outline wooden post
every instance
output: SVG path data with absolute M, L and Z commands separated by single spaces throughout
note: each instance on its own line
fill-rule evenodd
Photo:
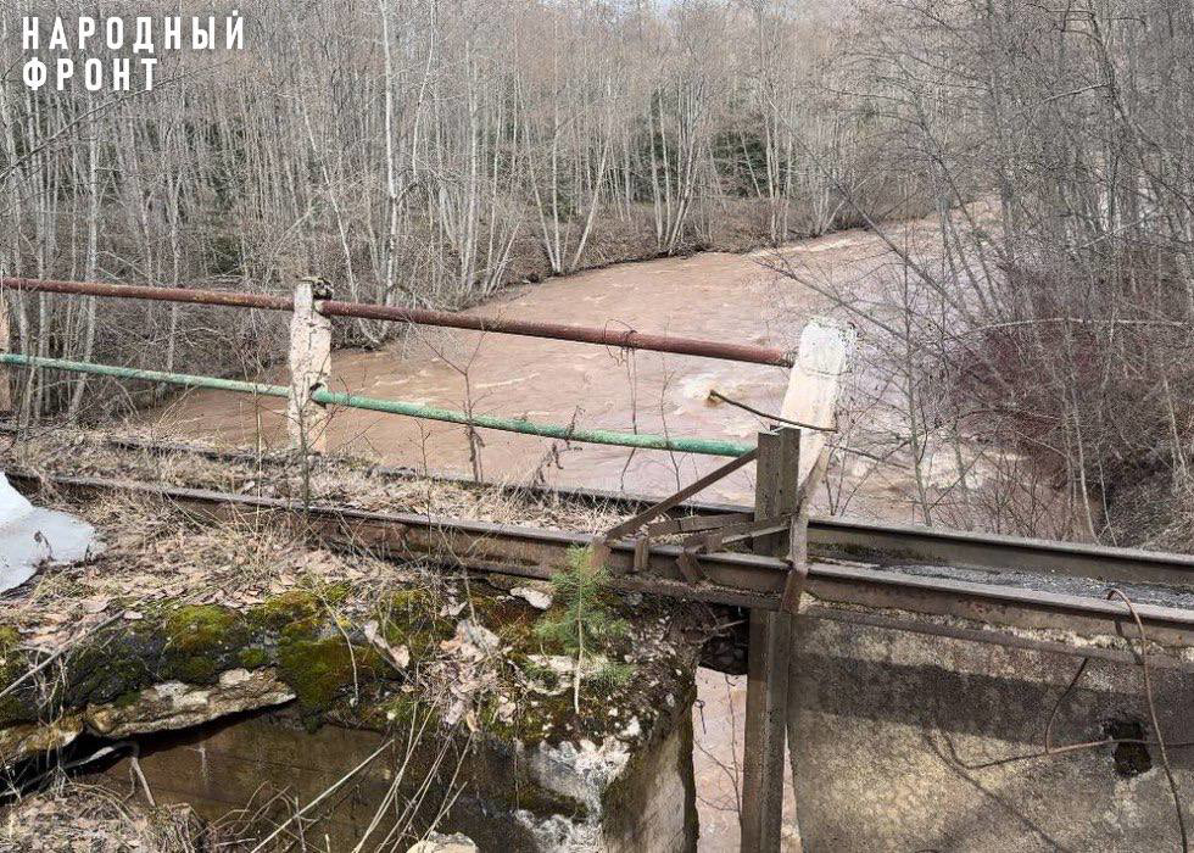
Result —
M 318 279 L 303 279 L 295 288 L 293 313 L 290 329 L 289 365 L 290 369 L 290 392 L 287 411 L 290 446 L 310 452 L 322 453 L 326 450 L 328 418 L 326 407 L 310 400 L 314 391 L 326 388 L 330 374 L 331 352 L 331 320 L 320 312 L 320 303 L 332 295 L 326 283 Z
M 788 660 L 793 618 L 789 612 L 751 609 L 749 629 L 748 687 L 745 728 L 743 797 L 741 820 L 741 850 L 776 853 L 780 850 L 784 789 L 785 749 L 789 671 Z M 798 511 L 799 473 L 802 453 L 800 429 L 786 427 L 770 433 L 759 433 L 755 518 L 760 519 Z M 755 538 L 754 549 L 759 554 L 787 557 L 792 548 L 791 535 L 785 532 Z
M 11 352 L 11 338 L 8 305 L 5 295 L 0 289 L 0 353 L 7 354 Z M 7 365 L 0 364 L 0 415 L 7 415 L 13 411 L 10 375 L 10 370 Z

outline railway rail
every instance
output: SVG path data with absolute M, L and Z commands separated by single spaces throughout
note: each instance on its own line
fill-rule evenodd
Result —
M 891 553 L 885 562 L 841 562 L 815 554 L 809 561 L 806 591 L 814 602 L 801 612 L 806 616 L 865 623 L 972 640 L 1122 660 L 1134 659 L 1125 649 L 1071 645 L 1047 633 L 1051 630 L 1086 636 L 1134 636 L 1134 621 L 1122 603 L 1105 599 L 942 577 L 903 574 L 896 568 L 902 553 Z M 280 523 L 294 524 L 329 547 L 366 550 L 389 559 L 423 561 L 458 569 L 547 580 L 566 561 L 568 549 L 592 543 L 590 535 L 404 513 L 384 513 L 336 505 L 305 505 L 296 501 L 94 477 L 47 476 L 10 469 L 9 480 L 27 495 L 46 488 L 85 500 L 112 492 L 167 502 L 203 519 L 220 522 L 264 513 Z M 708 583 L 686 582 L 676 563 L 680 549 L 670 544 L 653 547 L 645 570 L 634 572 L 634 542 L 622 541 L 611 544 L 610 566 L 616 588 L 715 604 L 775 611 L 791 566 L 780 558 L 729 552 L 701 555 Z M 1135 606 L 1150 639 L 1166 645 L 1194 647 L 1194 610 L 1139 603 Z M 1079 559 L 1089 567 L 1088 577 L 1101 577 L 1102 571 L 1086 552 L 1063 549 L 1064 558 L 1046 543 L 998 537 L 1011 555 L 1037 553 L 1043 566 L 1065 559 L 1068 573 L 1079 574 Z M 889 527 L 885 533 L 903 544 L 914 542 L 919 532 Z M 1175 575 L 1191 570 L 1188 558 L 1174 557 L 1167 569 Z M 928 550 L 939 545 L 939 537 L 931 532 L 919 540 Z M 1118 567 L 1131 566 L 1136 552 L 1123 552 Z M 1104 557 L 1117 549 L 1094 549 Z
M 1105 546 L 881 522 L 845 517 L 811 516 L 808 525 L 809 544 L 814 550 L 858 561 L 870 561 L 879 565 L 920 560 L 954 565 L 1043 572 L 1115 583 L 1154 583 L 1174 585 L 1194 585 L 1194 556 Z M 641 494 L 586 488 L 479 482 L 465 475 L 420 472 L 413 469 L 379 465 L 370 470 L 378 476 L 406 479 L 417 478 L 501 491 L 512 496 L 555 497 L 572 502 L 610 506 L 633 514 L 655 503 L 657 498 Z M 102 443 L 115 449 L 159 455 L 179 453 L 200 456 L 215 461 L 284 466 L 293 462 L 291 453 L 265 454 L 176 442 L 158 442 L 124 436 L 106 436 Z M 750 505 L 689 500 L 676 507 L 677 515 L 709 515 L 750 512 Z

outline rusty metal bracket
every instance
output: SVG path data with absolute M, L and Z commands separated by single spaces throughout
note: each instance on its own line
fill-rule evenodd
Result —
M 793 566 L 787 577 L 779 609 L 794 616 L 799 614 L 799 606 L 808 577 L 809 571 L 807 561 L 801 561 Z
M 786 513 L 781 515 L 760 519 L 725 524 L 720 527 L 693 539 L 701 542 L 705 551 L 715 551 L 728 544 L 763 535 L 786 532 L 790 528 L 796 513 Z
M 699 554 L 721 551 L 725 545 L 767 535 L 789 532 L 807 518 L 808 479 L 796 491 L 795 510 L 760 519 L 745 513 L 728 513 L 697 518 L 685 518 L 649 525 L 646 529 L 648 540 L 654 532 L 671 533 L 697 531 L 683 540 L 678 564 L 685 578 L 692 582 L 698 582 L 705 577 L 698 558 Z M 792 568 L 785 585 L 783 610 L 793 613 L 797 612 L 807 572 L 806 560 L 794 562 L 790 558 L 786 560 Z
M 713 471 L 595 538 L 593 546 L 598 562 L 607 562 L 612 542 L 636 533 L 632 573 L 643 572 L 649 564 L 652 539 L 660 536 L 687 533 L 695 534 L 698 542 L 721 529 L 738 527 L 745 523 L 751 523 L 752 516 L 747 513 L 729 513 L 712 516 L 695 516 L 659 521 L 655 520 L 709 486 L 748 464 L 756 458 L 758 450 L 752 450 Z M 690 546 L 690 536 L 676 561 L 683 578 L 693 583 L 703 582 L 707 578 Z
M 615 526 L 599 537 L 600 542 L 608 543 L 637 532 L 648 523 L 678 506 L 699 492 L 756 459 L 759 451 L 755 448 L 723 465 L 672 495 L 656 503 L 629 519 Z
M 701 553 L 710 553 L 720 550 L 725 544 L 764 535 L 789 531 L 795 517 L 795 512 L 764 519 L 738 520 L 738 514 L 720 516 L 723 520 L 719 526 L 708 526 L 706 531 L 693 534 L 683 540 L 681 553 L 676 561 L 686 579 L 692 582 L 698 582 L 706 578 L 698 558 Z
M 711 515 L 691 516 L 648 524 L 645 529 L 646 535 L 653 538 L 658 536 L 716 530 L 735 523 L 752 520 L 753 516 L 746 512 L 736 512 Z
M 748 512 L 735 512 L 655 520 L 710 485 L 720 480 L 756 458 L 757 450 L 726 464 L 616 526 L 594 540 L 594 547 L 601 562 L 607 561 L 610 546 L 615 540 L 635 534 L 632 573 L 642 573 L 649 566 L 652 540 L 662 536 L 688 534 L 682 541 L 676 564 L 683 578 L 691 584 L 707 583 L 707 576 L 699 560 L 700 555 L 719 551 L 727 545 L 756 537 L 787 533 L 800 521 L 800 511 L 806 504 L 809 479 L 801 483 L 796 490 L 793 510 L 762 518 Z M 808 567 L 789 562 L 792 569 L 785 585 L 783 610 L 796 613 Z
M 692 516 L 649 524 L 644 528 L 643 533 L 635 542 L 635 554 L 634 571 L 638 572 L 644 569 L 649 559 L 651 540 L 656 537 L 683 533 L 696 534 L 685 539 L 685 549 L 678 559 L 678 565 L 686 579 L 696 582 L 704 579 L 704 574 L 695 558 L 695 554 L 686 547 L 689 543 L 702 540 L 701 531 L 715 531 L 751 518 L 749 513 L 728 513 L 710 516 Z

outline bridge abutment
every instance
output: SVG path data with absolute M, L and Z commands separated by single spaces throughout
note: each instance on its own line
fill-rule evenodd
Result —
M 800 619 L 794 645 L 789 733 L 805 853 L 867 851 L 1128 851 L 1181 849 L 1174 803 L 1157 745 L 1112 744 L 1069 751 L 1066 745 L 1116 738 L 1154 739 L 1139 665 L 1094 659 L 1067 694 L 1082 659 L 1073 655 L 1004 646 L 822 619 Z M 1188 713 L 1194 673 L 1159 663 L 1181 663 L 1182 655 L 1153 650 L 1152 685 L 1173 771 L 1186 808 L 1194 776 L 1191 752 L 1178 744 L 1194 742 L 1194 720 Z M 1046 729 L 1056 708 L 1051 740 L 1057 753 L 1044 756 Z M 1076 646 L 1105 644 L 1074 636 Z

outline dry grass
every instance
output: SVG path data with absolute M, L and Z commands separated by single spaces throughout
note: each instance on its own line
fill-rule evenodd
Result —
M 382 584 L 408 580 L 416 574 L 363 554 L 345 555 L 298 543 L 287 530 L 244 521 L 214 527 L 193 522 L 183 511 L 161 502 L 115 494 L 81 505 L 58 504 L 95 525 L 106 550 L 93 560 L 76 565 L 43 567 L 35 582 L 11 593 L 0 616 L 0 624 L 16 627 L 30 645 L 57 646 L 83 634 L 113 615 L 123 614 L 125 619 L 138 620 L 141 608 L 163 600 L 179 604 L 216 604 L 240 609 L 263 603 L 267 598 L 297 588 L 317 588 L 345 580 L 364 593 Z
M 136 620 L 139 608 L 157 601 L 247 608 L 294 588 L 314 588 L 348 581 L 361 600 L 375 600 L 377 590 L 396 583 L 409 583 L 427 577 L 415 568 L 401 568 L 363 552 L 348 555 L 297 541 L 297 532 L 250 517 L 216 526 L 195 521 L 179 508 L 148 498 L 116 494 L 77 504 L 46 497 L 42 501 L 77 514 L 96 527 L 106 550 L 85 564 L 42 569 L 36 582 L 10 595 L 0 625 L 14 625 L 31 644 L 55 646 L 83 634 L 116 612 Z M 418 479 L 379 477 L 367 464 L 349 460 L 319 462 L 307 480 L 296 465 L 217 462 L 189 452 L 162 456 L 143 451 L 116 449 L 96 434 L 56 429 L 0 449 L 0 469 L 6 466 L 43 473 L 101 476 L 114 479 L 132 479 L 269 497 L 297 498 L 305 492 L 311 502 L 340 504 L 358 508 L 593 532 L 608 528 L 624 517 L 618 511 L 589 505 L 569 505 L 554 497 L 520 496 L 496 489 Z
M 118 796 L 104 788 L 60 780 L 49 789 L 20 801 L 9 808 L 0 825 L 0 853 L 113 853 L 191 853 L 200 849 L 197 844 L 203 828 L 187 806 L 149 807 Z
M 51 428 L 20 440 L 11 437 L 6 447 L 0 444 L 0 464 L 45 473 L 101 476 L 117 479 L 132 479 L 258 496 L 308 500 L 314 503 L 331 503 L 369 510 L 415 513 L 447 518 L 465 518 L 503 524 L 525 524 L 544 528 L 596 532 L 614 524 L 625 516 L 614 508 L 570 503 L 558 497 L 416 477 L 400 478 L 379 474 L 372 460 L 335 457 L 315 460 L 306 472 L 299 460 L 284 452 L 248 461 L 213 460 L 195 453 L 155 454 L 147 451 L 119 449 L 110 443 L 111 432 Z M 171 439 L 154 431 L 153 440 L 166 443 Z M 140 438 L 137 433 L 120 437 Z

